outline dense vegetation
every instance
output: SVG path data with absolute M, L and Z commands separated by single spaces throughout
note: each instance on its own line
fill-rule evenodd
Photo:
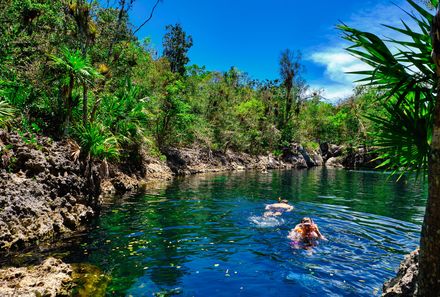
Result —
M 372 123 L 362 115 L 379 107 L 375 100 L 377 92 L 372 89 L 356 88 L 354 96 L 335 104 L 322 99 L 318 91 L 309 90 L 302 76 L 301 53 L 285 50 L 280 53 L 280 80 L 252 80 L 247 74 L 233 67 L 224 73 L 206 70 L 203 66 L 189 65 L 188 53 L 194 41 L 179 24 L 168 26 L 163 41 L 164 51 L 162 56 L 157 56 L 147 40 L 140 40 L 132 33 L 138 30 L 130 24 L 128 16 L 131 1 L 120 1 L 117 7 L 104 7 L 97 1 L 89 5 L 87 1 L 10 0 L 0 3 L 1 30 L 0 42 L 0 125 L 19 130 L 31 140 L 34 134 L 44 134 L 56 138 L 75 138 L 82 148 L 82 155 L 102 159 L 118 159 L 138 152 L 141 147 L 146 147 L 150 154 L 160 154 L 169 147 L 194 145 L 222 151 L 230 149 L 252 153 L 276 153 L 291 142 L 298 142 L 315 149 L 321 141 L 354 146 L 367 145 Z

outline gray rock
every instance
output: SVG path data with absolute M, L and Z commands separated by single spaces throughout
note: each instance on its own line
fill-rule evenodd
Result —
M 0 253 L 10 250 L 17 250 L 37 242 L 56 238 L 67 233 L 75 232 L 88 221 L 95 211 L 89 203 L 97 198 L 89 199 L 91 190 L 88 188 L 86 180 L 82 176 L 79 165 L 70 159 L 70 149 L 66 142 L 54 142 L 44 137 L 38 137 L 36 145 L 27 143 L 16 133 L 2 133 L 3 137 L 2 143 L 3 148 L 8 147 L 8 154 L 16 161 L 8 163 L 7 170 L 0 171 Z
M 314 152 L 311 156 L 312 159 L 316 167 L 317 166 L 322 166 L 324 165 L 324 161 L 322 156 L 318 152 Z
M 219 151 L 215 151 L 199 148 L 171 148 L 165 153 L 167 157 L 167 164 L 171 170 L 176 175 L 188 175 L 200 173 L 225 171 L 238 170 L 245 170 L 256 169 L 261 170 L 283 168 L 289 168 L 293 166 L 284 160 L 278 159 L 271 155 L 267 156 L 252 155 L 241 152 L 236 152 L 229 150 L 225 152 Z
M 328 167 L 339 168 L 343 168 L 344 166 L 342 164 L 342 158 L 340 157 L 331 157 L 325 162 L 325 166 Z
M 419 255 L 419 251 L 418 249 L 406 256 L 400 265 L 397 276 L 387 282 L 383 286 L 383 292 L 382 297 L 412 297 L 417 295 L 417 279 L 418 273 Z

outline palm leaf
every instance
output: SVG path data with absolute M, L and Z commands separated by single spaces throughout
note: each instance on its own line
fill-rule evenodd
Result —
M 378 116 L 372 110 L 367 117 L 379 128 L 371 135 L 373 140 L 372 145 L 376 146 L 382 162 L 379 167 L 388 169 L 393 168 L 393 172 L 400 175 L 407 171 L 414 171 L 418 173 L 426 173 L 432 135 L 432 118 L 434 103 L 435 67 L 431 61 L 431 39 L 429 35 L 429 31 L 433 16 L 429 11 L 423 8 L 411 0 L 406 0 L 415 9 L 418 15 L 407 13 L 417 24 L 417 29 L 412 28 L 403 20 L 402 27 L 384 26 L 402 35 L 401 40 L 389 39 L 387 41 L 397 46 L 398 50 L 393 52 L 389 48 L 387 44 L 374 34 L 358 30 L 342 24 L 337 27 L 344 33 L 343 38 L 350 42 L 347 51 L 374 69 L 372 70 L 357 71 L 356 74 L 364 76 L 358 82 L 373 86 L 384 92 L 379 99 L 387 112 L 385 117 Z
M 12 121 L 14 117 L 15 111 L 15 110 L 10 104 L 5 101 L 0 99 L 0 127 L 4 127 L 9 125 Z

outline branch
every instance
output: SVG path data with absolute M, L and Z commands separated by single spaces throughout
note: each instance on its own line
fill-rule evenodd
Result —
M 157 0 L 150 13 L 150 16 L 133 32 L 133 36 L 134 35 L 149 21 L 150 21 L 153 16 L 155 10 L 161 0 Z

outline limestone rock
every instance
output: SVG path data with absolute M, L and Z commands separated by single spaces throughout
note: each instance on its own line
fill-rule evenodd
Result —
M 90 192 L 80 170 L 79 164 L 71 159 L 71 153 L 67 143 L 53 141 L 45 137 L 38 137 L 30 144 L 25 137 L 36 137 L 28 135 L 21 136 L 16 133 L 9 133 L 3 132 L 2 146 L 0 150 L 0 154 L 8 154 L 9 162 L 0 164 L 0 253 L 13 249 L 18 250 L 35 242 L 58 237 L 65 234 L 74 232 L 90 219 L 95 212 L 91 205 Z
M 383 286 L 383 292 L 382 297 L 411 297 L 416 296 L 417 286 L 418 267 L 419 261 L 419 251 L 418 249 L 406 256 L 400 265 L 397 276 L 387 282 Z
M 72 284 L 72 267 L 68 264 L 64 263 L 60 260 L 50 257 L 40 264 L 35 266 L 14 268 L 16 267 L 12 267 L 0 270 L 0 296 L 8 297 L 19 296 L 25 297 L 46 296 L 50 297 L 61 296 L 70 296 L 70 292 Z
M 343 168 L 342 161 L 343 161 L 341 157 L 331 157 L 325 162 L 325 166 L 328 167 L 339 168 Z

